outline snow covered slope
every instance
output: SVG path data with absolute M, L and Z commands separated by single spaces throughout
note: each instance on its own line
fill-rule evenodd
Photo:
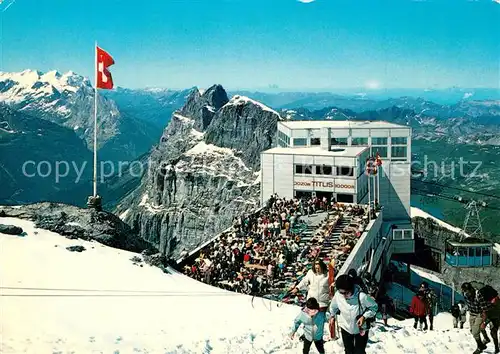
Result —
M 174 272 L 166 274 L 156 268 L 134 265 L 130 258 L 138 255 L 90 242 L 68 239 L 48 231 L 34 229 L 32 222 L 0 217 L 1 224 L 14 224 L 22 227 L 27 234 L 23 237 L 0 234 L 0 353 L 224 353 L 301 353 L 301 341 L 288 339 L 289 328 L 299 308 L 288 305 L 280 306 L 267 300 L 255 299 L 252 307 L 251 297 L 213 288 Z M 391 321 L 386 329 L 377 323 L 372 333 L 367 353 L 465 353 L 474 351 L 472 338 L 467 330 L 451 330 L 451 316 L 439 315 L 436 319 L 436 330 L 432 332 L 418 332 L 412 328 L 412 321 L 401 322 Z M 343 353 L 342 342 L 326 342 L 326 353 Z M 80 253 L 67 251 L 66 246 L 81 245 L 87 249 Z
M 436 223 L 445 228 L 451 231 L 458 233 L 460 233 L 461 229 L 457 227 L 451 225 L 431 215 L 420 209 L 415 207 L 411 207 L 411 216 L 414 217 L 430 218 L 436 222 Z

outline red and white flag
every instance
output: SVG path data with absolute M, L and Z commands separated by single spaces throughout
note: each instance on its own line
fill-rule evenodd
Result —
M 96 77 L 96 88 L 105 89 L 113 89 L 113 83 L 112 76 L 108 69 L 108 67 L 114 64 L 114 60 L 107 52 L 100 48 L 96 46 L 96 54 L 97 58 L 96 59 L 97 63 L 96 70 L 97 68 Z
M 378 151 L 377 150 L 376 159 L 376 164 L 377 166 L 381 166 L 382 164 L 382 160 L 380 155 Z

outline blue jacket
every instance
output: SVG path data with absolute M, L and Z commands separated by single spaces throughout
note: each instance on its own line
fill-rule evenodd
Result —
M 326 318 L 329 319 L 336 314 L 340 313 L 337 319 L 340 327 L 351 334 L 359 334 L 359 329 L 357 325 L 357 317 L 362 315 L 366 319 L 375 317 L 378 310 L 378 305 L 372 297 L 362 292 L 359 286 L 356 286 L 353 295 L 347 299 L 337 291 L 334 296 L 327 311 Z
M 304 335 L 307 340 L 311 341 L 317 341 L 323 339 L 325 319 L 325 312 L 319 312 L 311 318 L 305 311 L 301 311 L 294 321 L 293 333 L 295 333 L 302 323 L 304 326 Z

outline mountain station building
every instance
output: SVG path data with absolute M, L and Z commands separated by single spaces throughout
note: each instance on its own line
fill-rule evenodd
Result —
M 286 198 L 301 197 L 333 197 L 338 203 L 368 204 L 368 176 L 365 172 L 367 159 L 378 153 L 383 163 L 378 168 L 379 177 L 371 178 L 370 188 L 372 202 L 375 197 L 376 178 L 380 178 L 378 182 L 380 199 L 378 203 L 383 209 L 382 217 L 383 221 L 377 234 L 378 239 L 389 238 L 391 245 L 391 253 L 414 253 L 415 245 L 410 213 L 411 141 L 411 128 L 383 121 L 345 121 L 320 120 L 316 121 L 278 121 L 276 138 L 277 146 L 261 153 L 261 202 L 264 203 L 274 193 Z

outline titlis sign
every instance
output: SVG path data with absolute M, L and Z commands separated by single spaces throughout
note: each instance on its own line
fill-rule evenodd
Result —
M 346 184 L 337 184 L 333 182 L 319 181 L 296 181 L 295 180 L 294 185 L 300 187 L 318 187 L 329 188 L 350 189 L 354 189 L 354 185 Z

